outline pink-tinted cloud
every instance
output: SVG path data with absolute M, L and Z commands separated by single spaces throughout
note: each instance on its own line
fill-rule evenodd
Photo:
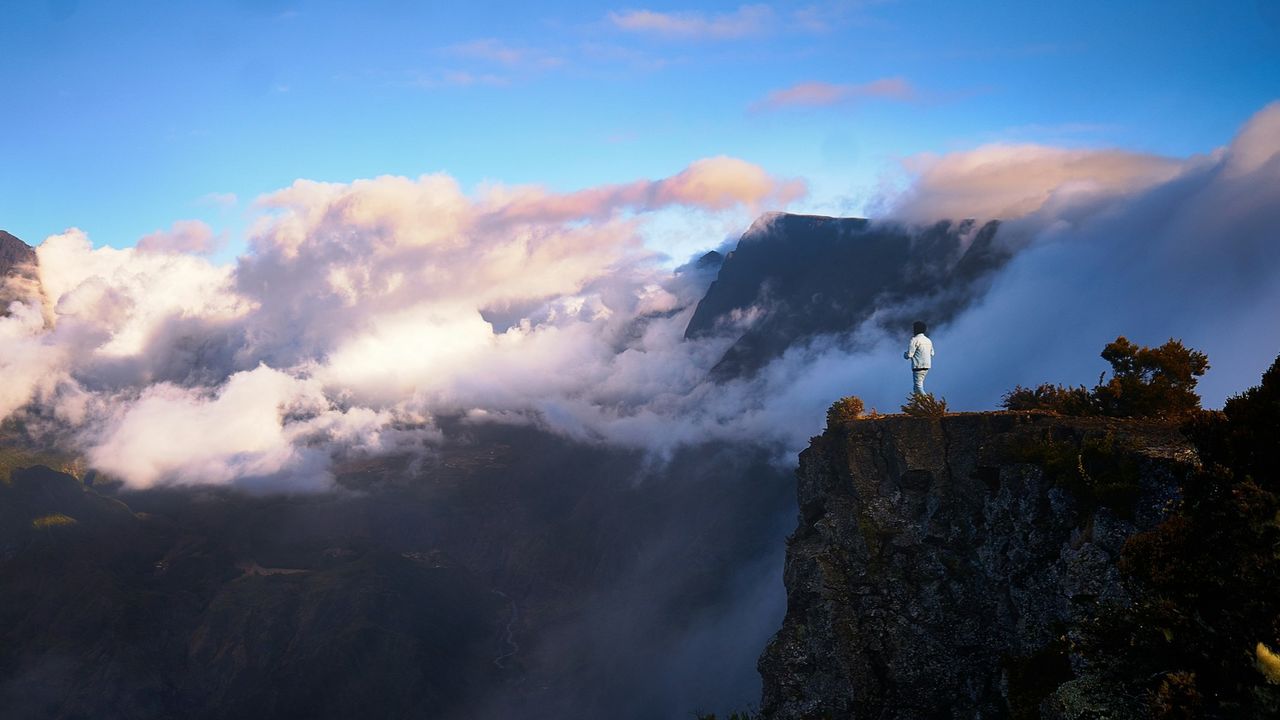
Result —
M 805 195 L 808 189 L 802 180 L 780 180 L 768 174 L 763 168 L 739 159 L 721 156 L 696 161 L 677 175 L 654 184 L 649 190 L 651 207 L 679 204 L 721 211 L 738 204 L 758 208 L 766 205 L 781 207 Z
M 1233 141 L 1229 151 L 1228 164 L 1229 172 L 1237 175 L 1251 173 L 1270 163 L 1280 162 L 1280 105 L 1280 101 L 1274 101 L 1253 116 L 1241 129 Z
M 870 7 L 882 4 L 892 0 L 821 0 L 814 3 L 797 8 L 791 12 L 791 22 L 796 29 L 811 33 L 825 33 L 842 26 L 853 24 L 865 26 L 876 22 L 865 13 Z
M 556 67 L 565 64 L 563 59 L 541 50 L 515 47 L 494 38 L 485 38 L 446 47 L 442 51 L 453 56 L 497 64 L 513 68 L 532 69 L 542 69 Z
M 909 82 L 900 77 L 889 77 L 862 84 L 837 84 L 818 81 L 804 82 L 782 89 L 773 91 L 751 106 L 752 111 L 769 111 L 792 107 L 823 107 L 866 99 L 881 99 L 905 102 L 917 99 L 919 94 Z
M 778 205 L 805 189 L 742 160 L 709 157 L 668 176 L 557 194 L 540 187 L 489 185 L 467 193 L 449 175 L 387 176 L 347 183 L 297 182 L 258 201 L 248 251 L 230 266 L 189 254 L 94 247 L 79 230 L 48 238 L 38 248 L 41 286 L 50 317 L 36 298 L 11 305 L 0 330 L 0 416 L 39 407 L 30 417 L 60 424 L 95 464 L 134 486 L 238 481 L 246 475 L 314 488 L 333 453 L 423 446 L 440 414 L 540 423 L 575 437 L 668 451 L 691 438 L 774 438 L 797 448 L 816 430 L 829 399 L 851 388 L 880 408 L 900 401 L 892 376 L 901 348 L 871 321 L 852 344 L 820 341 L 788 353 L 754 379 L 712 384 L 705 378 L 737 334 L 686 341 L 683 335 L 706 279 L 664 268 L 644 244 L 646 226 L 668 209 L 696 208 L 739 225 L 745 208 Z M 953 350 L 943 382 L 959 408 L 989 407 L 1014 382 L 1088 381 L 1097 371 L 1072 359 L 1119 333 L 1144 327 L 1148 343 L 1176 335 L 1210 354 L 1218 380 L 1206 376 L 1205 397 L 1215 404 L 1272 359 L 1256 352 L 1259 337 L 1275 348 L 1274 312 L 1280 293 L 1273 229 L 1280 224 L 1280 105 L 1250 119 L 1230 146 L 1204 156 L 1178 160 L 1114 151 L 1003 145 L 910 160 L 916 183 L 896 206 L 899 219 L 1004 216 L 1018 254 L 984 301 L 943 329 L 938 339 Z
M 914 184 L 895 204 L 892 214 L 906 219 L 928 221 L 944 218 L 958 219 L 967 217 L 1011 219 L 1035 212 L 1055 200 L 1060 202 L 1090 194 L 1116 195 L 1134 192 L 1171 179 L 1184 170 L 1187 161 L 1117 150 L 1077 150 L 1027 144 L 1023 145 L 987 145 L 973 150 L 942 155 L 918 155 L 904 161 L 905 168 L 917 176 Z
M 213 231 L 206 223 L 198 220 L 179 220 L 174 223 L 169 230 L 154 232 L 143 237 L 137 243 L 138 250 L 148 252 L 182 253 L 191 254 L 206 254 L 216 249 L 218 240 Z
M 652 211 L 675 205 L 717 211 L 739 206 L 755 211 L 783 207 L 807 194 L 807 187 L 803 180 L 776 178 L 757 165 L 735 158 L 719 156 L 696 161 L 676 175 L 657 181 L 642 180 L 618 185 L 608 185 L 561 195 L 547 194 L 536 188 L 518 189 L 512 197 L 505 199 L 496 212 L 505 218 L 542 221 L 602 218 L 625 209 Z
M 625 31 L 671 39 L 706 39 L 719 40 L 734 39 L 763 34 L 770 28 L 775 16 L 773 11 L 767 4 L 741 5 L 731 12 L 710 15 L 700 12 L 661 12 L 643 9 L 609 13 L 608 19 L 616 27 Z

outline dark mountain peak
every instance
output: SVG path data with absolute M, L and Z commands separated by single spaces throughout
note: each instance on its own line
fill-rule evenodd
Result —
M 702 270 L 712 268 L 718 269 L 723 263 L 724 259 L 724 255 L 717 251 L 712 250 L 706 253 L 699 258 L 695 263 L 695 269 Z
M 757 320 L 745 330 L 716 367 L 714 375 L 722 380 L 754 372 L 797 342 L 805 342 L 814 335 L 848 333 L 879 310 L 886 321 L 898 321 L 889 310 L 908 301 L 935 324 L 949 320 L 984 288 L 983 278 L 1008 260 L 1008 252 L 994 240 L 999 224 L 993 221 L 979 227 L 975 221 L 944 221 L 920 227 L 859 219 L 770 212 L 758 218 L 741 237 L 735 250 L 729 253 L 686 328 L 686 339 L 724 332 L 733 318 L 754 307 Z
M 739 244 L 759 240 L 772 241 L 783 240 L 804 233 L 835 233 L 854 232 L 864 229 L 870 222 L 864 218 L 843 218 L 827 216 L 796 214 L 774 211 L 763 214 L 755 220 L 740 239 Z
M 19 265 L 36 263 L 36 254 L 33 248 L 20 239 L 4 230 L 0 230 L 0 274 L 4 274 L 11 268 Z
M 37 270 L 38 258 L 34 249 L 15 236 L 0 229 L 0 316 L 7 316 L 9 304 L 15 301 L 29 301 L 40 296 L 41 292 Z

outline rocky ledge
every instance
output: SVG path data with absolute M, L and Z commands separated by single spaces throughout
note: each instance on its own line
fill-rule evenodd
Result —
M 896 416 L 858 420 L 830 429 L 801 454 L 798 473 L 799 526 L 789 540 L 785 570 L 788 607 L 783 625 L 758 662 L 764 682 L 763 718 L 1074 717 L 1071 708 L 1089 704 L 1088 662 L 1072 645 L 1104 605 L 1129 601 L 1116 561 L 1127 538 L 1160 522 L 1176 504 L 1179 486 L 1195 465 L 1195 454 L 1173 426 L 1152 422 L 1003 412 L 952 415 L 937 419 Z

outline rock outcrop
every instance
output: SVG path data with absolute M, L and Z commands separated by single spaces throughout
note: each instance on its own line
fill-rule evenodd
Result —
M 1153 422 L 1062 417 L 1035 413 L 980 413 L 932 419 L 898 416 L 854 421 L 828 431 L 802 453 L 798 472 L 799 526 L 789 540 L 785 570 L 788 604 L 785 622 L 758 662 L 764 681 L 762 717 L 781 720 L 820 718 L 1078 717 L 1068 709 L 1091 703 L 1088 660 L 1072 650 L 1074 640 L 1103 607 L 1127 601 L 1117 562 L 1126 538 L 1158 523 L 1175 506 L 1180 483 L 1194 467 L 1195 455 L 1173 426 Z M 1126 717 L 1121 699 L 1102 698 L 1108 717 Z
M 819 335 L 848 333 L 878 312 L 877 320 L 894 327 L 909 326 L 914 317 L 900 317 L 890 310 L 909 298 L 908 306 L 936 325 L 947 321 L 984 293 L 989 276 L 1011 257 L 1010 243 L 997 240 L 998 222 L 944 221 L 920 229 L 864 219 L 769 213 L 756 220 L 719 266 L 717 277 L 699 303 L 686 329 L 686 337 L 693 338 L 734 330 L 735 321 L 749 315 L 752 319 L 713 370 L 713 377 L 724 380 L 753 373 L 791 347 Z
M 18 238 L 0 229 L 0 315 L 6 314 L 9 304 L 15 301 L 27 301 L 40 297 L 40 289 L 37 267 L 37 256 L 35 250 Z

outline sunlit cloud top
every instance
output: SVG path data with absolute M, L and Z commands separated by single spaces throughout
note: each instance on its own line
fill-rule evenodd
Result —
M 670 177 L 701 157 L 735 156 L 780 177 L 805 179 L 810 191 L 800 208 L 825 213 L 865 213 L 877 187 L 899 173 L 902 158 L 982 145 L 1039 144 L 1183 157 L 1220 147 L 1246 118 L 1272 98 L 1280 71 L 1280 21 L 1268 3 L 1191 4 L 1082 2 L 1067 5 L 935 4 L 885 1 L 588 3 L 574 0 L 502 6 L 331 3 L 291 0 L 176 6 L 168 2 L 57 1 L 13 4 L 0 27 L 7 60 L 0 62 L 7 112 L 0 144 L 0 227 L 34 241 L 76 225 L 114 247 L 131 246 L 185 218 L 207 224 L 221 258 L 232 258 L 247 242 L 247 201 L 303 178 L 319 181 L 448 173 L 467 191 L 488 182 L 544 186 L 555 192 Z

